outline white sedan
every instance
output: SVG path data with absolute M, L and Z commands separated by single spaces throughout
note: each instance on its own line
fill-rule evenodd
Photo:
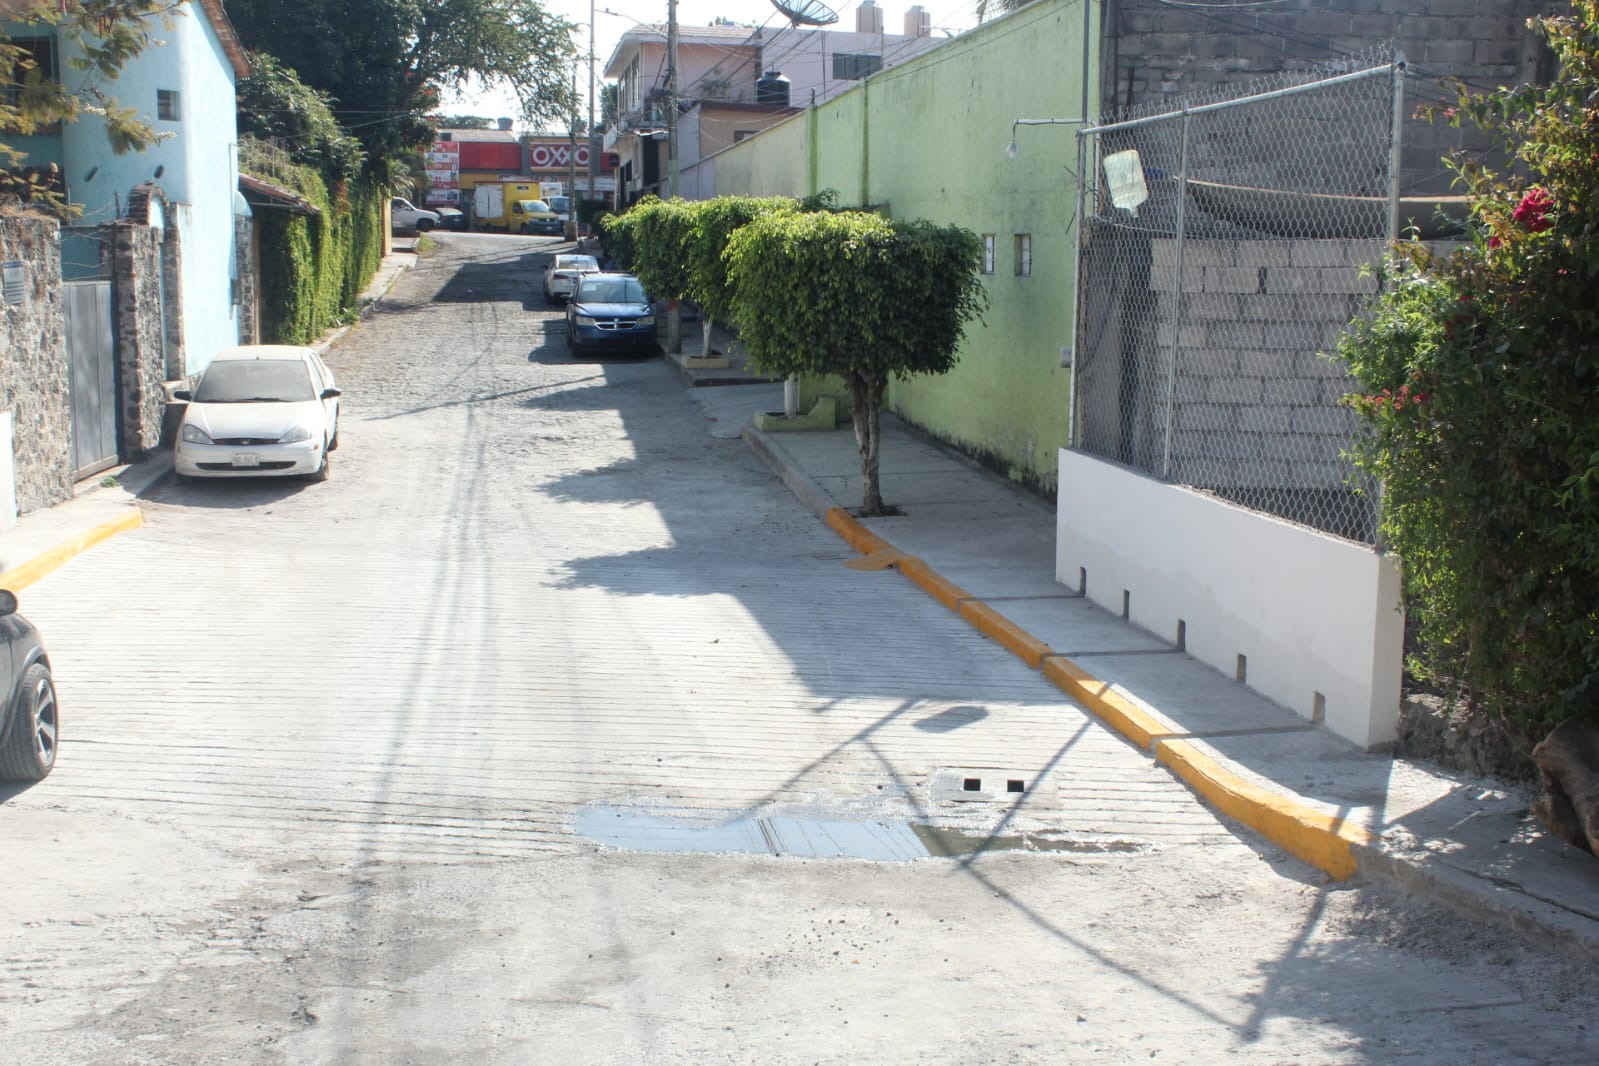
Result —
M 174 391 L 173 398 L 188 401 L 174 445 L 174 467 L 179 478 L 288 476 L 304 475 L 321 482 L 329 477 L 328 454 L 338 446 L 339 390 L 330 371 L 313 348 L 285 345 L 253 345 L 223 349 L 203 372 L 193 390 Z
M 600 267 L 595 257 L 581 254 L 560 254 L 553 256 L 545 268 L 543 282 L 544 299 L 548 303 L 569 299 L 575 291 L 580 280 L 584 275 L 600 272 Z

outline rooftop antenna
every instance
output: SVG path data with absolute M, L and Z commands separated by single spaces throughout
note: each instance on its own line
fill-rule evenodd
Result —
M 771 0 L 773 6 L 790 20 L 792 26 L 824 26 L 836 23 L 839 19 L 838 13 L 820 0 Z

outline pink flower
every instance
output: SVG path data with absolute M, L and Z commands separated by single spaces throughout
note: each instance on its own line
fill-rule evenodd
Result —
M 1503 240 L 1497 236 L 1491 236 L 1488 241 L 1488 247 L 1491 251 L 1497 249 L 1503 245 Z
M 1552 228 L 1554 224 L 1548 217 L 1549 212 L 1555 207 L 1555 202 L 1548 192 L 1540 187 L 1535 187 L 1526 193 L 1514 211 L 1514 218 L 1529 232 L 1539 232 Z

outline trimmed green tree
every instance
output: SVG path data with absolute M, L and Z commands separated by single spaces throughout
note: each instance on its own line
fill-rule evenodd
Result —
M 727 251 L 732 313 L 754 368 L 774 375 L 838 375 L 847 384 L 863 476 L 862 515 L 887 514 L 879 482 L 880 413 L 890 378 L 945 373 L 954 366 L 965 323 L 979 317 L 987 302 L 980 280 L 981 244 L 976 234 L 958 227 L 941 227 L 925 221 L 898 222 L 865 212 L 768 213 L 731 233 Z
M 652 297 L 666 301 L 668 306 L 668 351 L 681 353 L 681 300 L 688 295 L 691 283 L 688 259 L 695 218 L 694 206 L 682 199 L 664 200 L 646 196 L 627 213 L 633 217 L 631 268 Z
M 725 254 L 732 233 L 758 218 L 771 213 L 795 211 L 800 203 L 788 197 L 721 196 L 692 204 L 693 222 L 688 249 L 689 285 L 690 296 L 700 305 L 703 317 L 703 340 L 702 355 L 709 356 L 713 321 L 732 322 L 732 291 Z
M 638 219 L 630 211 L 622 214 L 605 214 L 599 220 L 600 234 L 606 257 L 614 261 L 619 270 L 630 271 L 634 269 L 637 223 Z

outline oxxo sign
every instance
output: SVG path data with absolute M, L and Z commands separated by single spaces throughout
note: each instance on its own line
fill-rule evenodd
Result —
M 530 149 L 530 161 L 533 169 L 555 169 L 568 167 L 572 156 L 572 146 L 568 144 L 553 144 L 533 144 Z M 589 162 L 590 154 L 588 146 L 580 144 L 576 147 L 575 163 L 578 167 L 587 168 Z

